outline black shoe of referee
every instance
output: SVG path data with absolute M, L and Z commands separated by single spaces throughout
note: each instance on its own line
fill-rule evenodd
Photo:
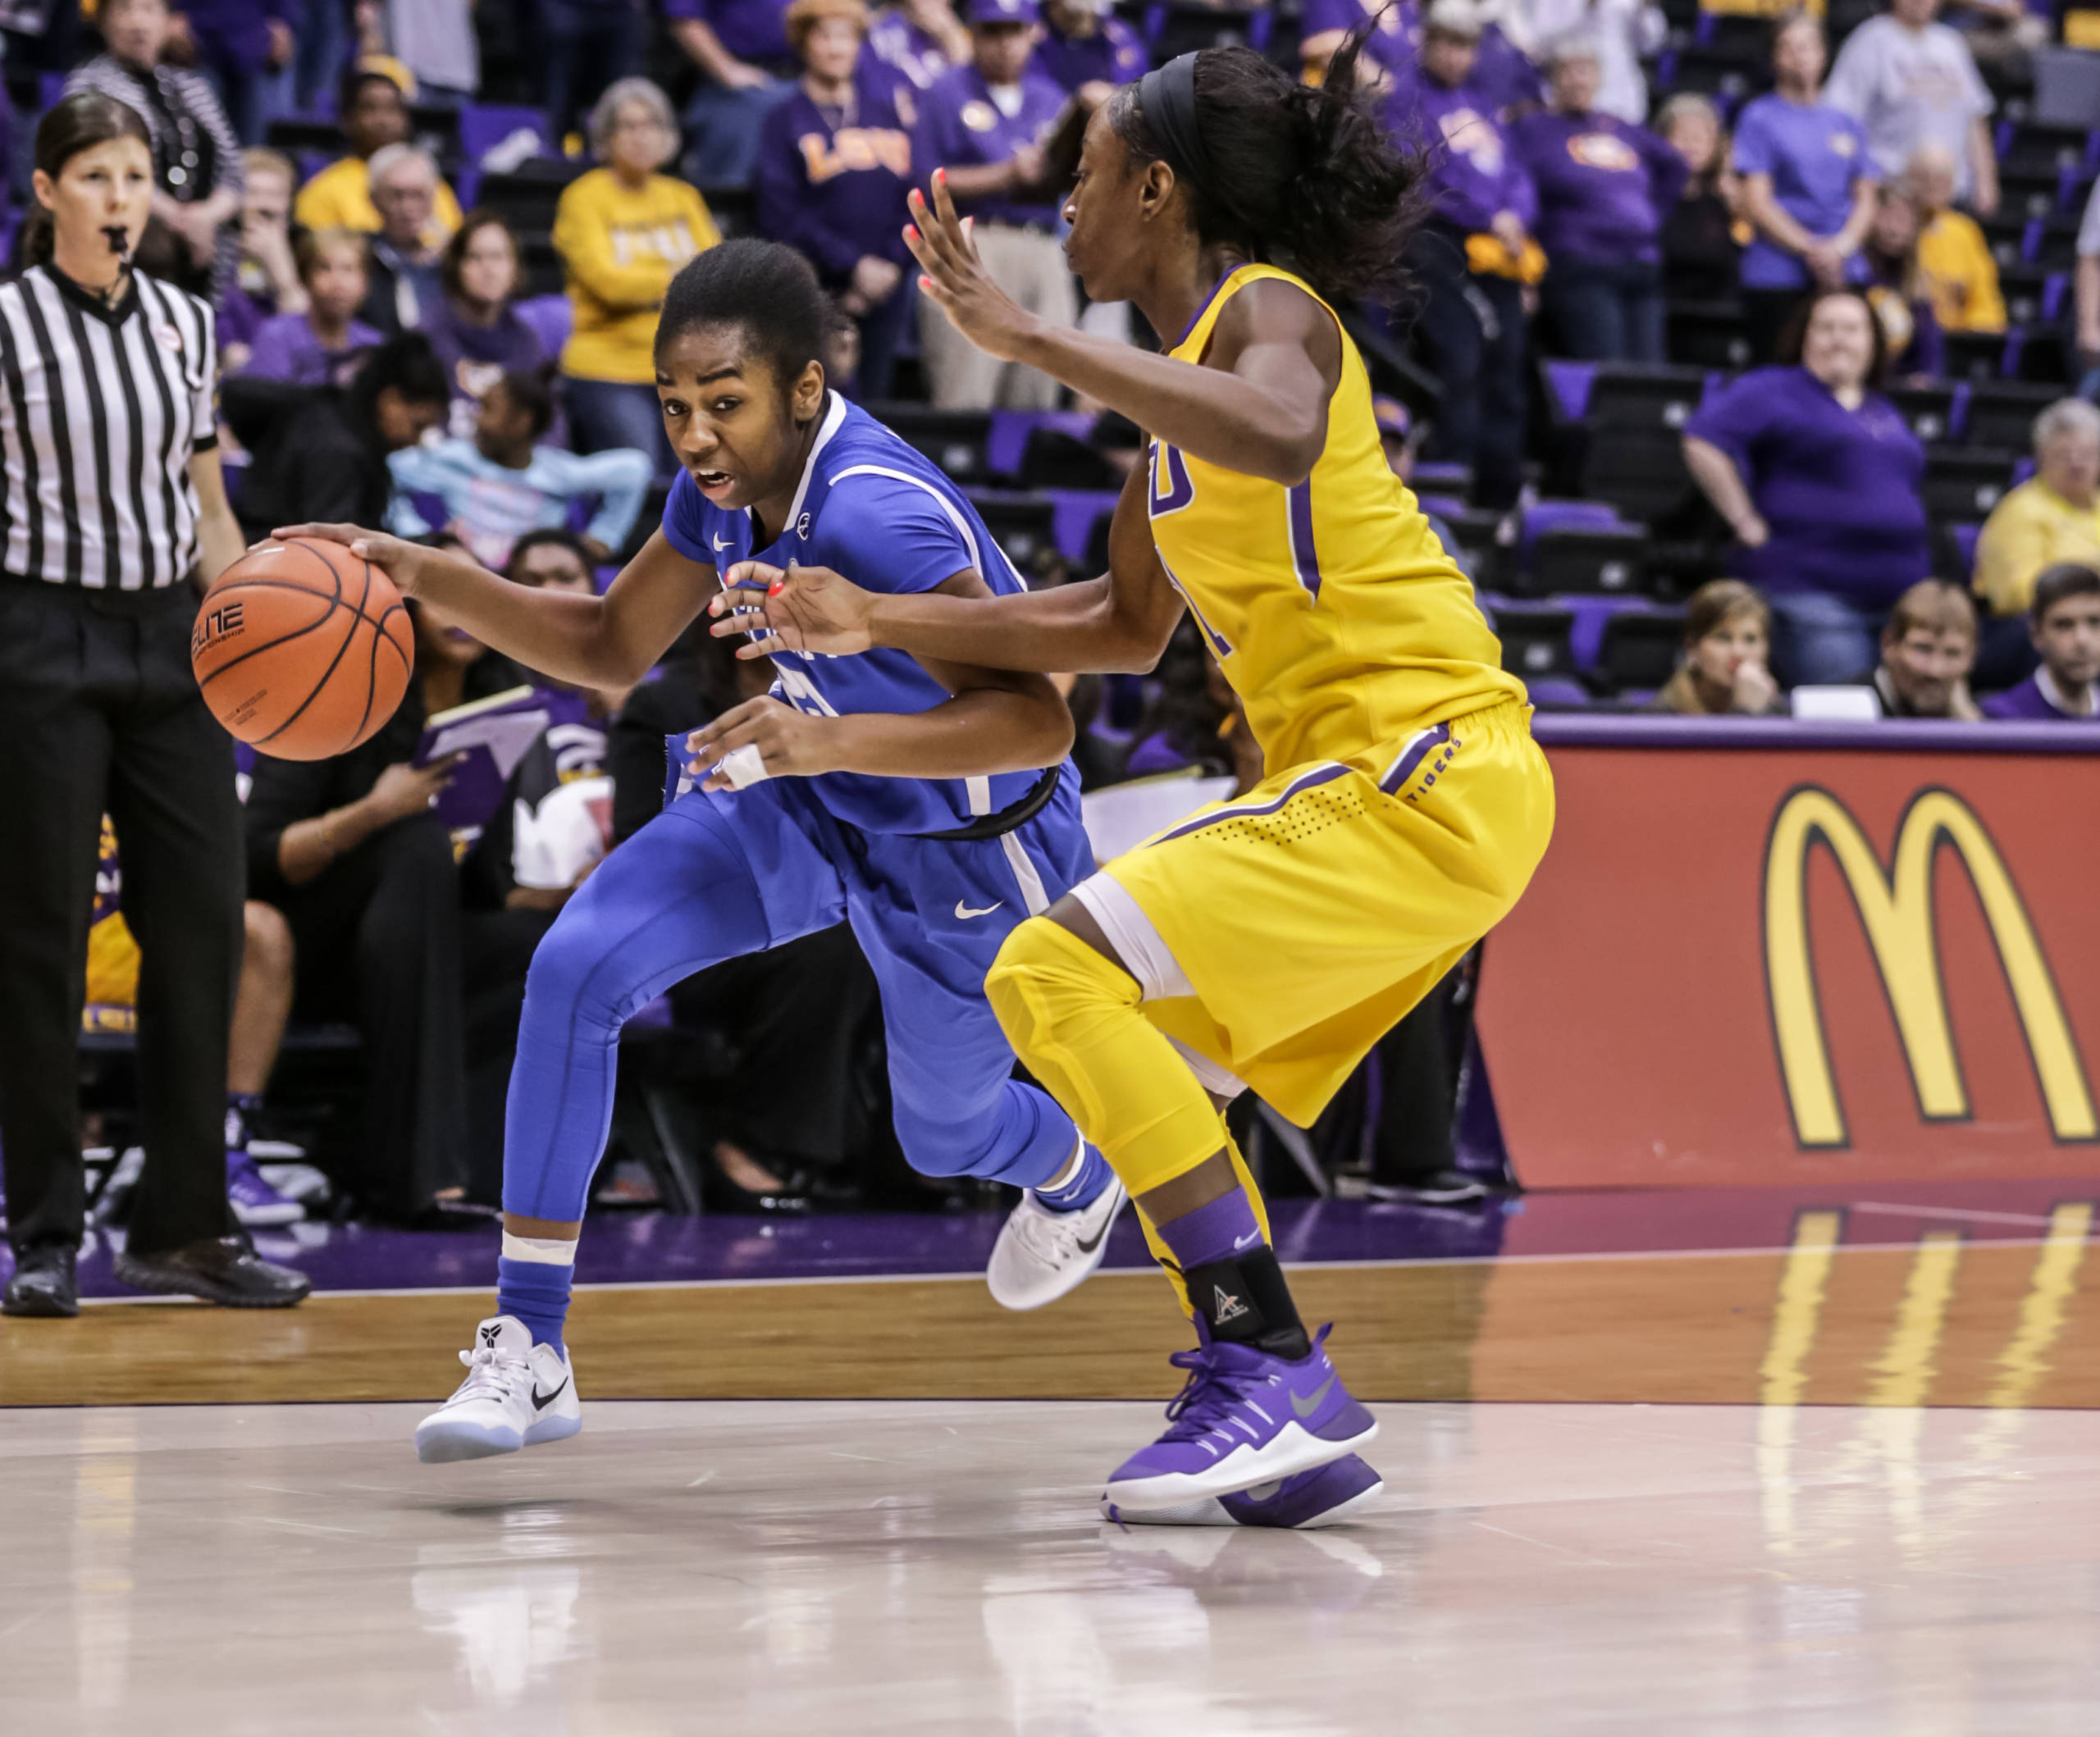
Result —
M 75 1271 L 75 1251 L 67 1247 L 44 1247 L 17 1256 L 16 1268 L 0 1294 L 0 1314 L 20 1317 L 74 1318 L 80 1313 Z
M 300 1302 L 311 1291 L 311 1280 L 299 1272 L 262 1260 L 240 1236 L 200 1239 L 171 1251 L 143 1256 L 127 1251 L 116 1256 L 113 1271 L 120 1283 L 154 1293 L 195 1296 L 224 1306 L 240 1308 L 285 1308 Z

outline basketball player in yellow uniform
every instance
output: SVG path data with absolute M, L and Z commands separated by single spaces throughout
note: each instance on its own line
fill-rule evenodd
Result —
M 1244 704 L 1269 773 L 1248 796 L 1203 809 L 1117 859 L 1007 938 L 986 989 L 1015 1050 L 1121 1175 L 1198 1324 L 1200 1342 L 1166 1433 L 1111 1475 L 1103 1506 L 1126 1517 L 1158 1517 L 1342 1461 L 1376 1429 L 1300 1322 L 1267 1236 L 1266 1215 L 1219 1107 L 1250 1086 L 1292 1120 L 1308 1124 L 1373 1044 L 1515 903 L 1545 850 L 1553 821 L 1552 782 L 1528 729 L 1529 708 L 1463 578 L 1383 458 L 1364 366 L 1329 303 L 1386 289 L 1415 207 L 1421 170 L 1382 136 L 1351 77 L 1360 30 L 1315 91 L 1242 49 L 1200 50 L 1123 88 L 1090 121 L 1071 201 L 1068 255 L 1093 300 L 1134 302 L 1170 347 L 1162 356 L 1041 324 L 989 280 L 938 171 L 907 233 L 929 295 L 980 349 L 1039 367 L 1150 431 L 1149 453 L 1116 508 L 1108 576 L 1042 595 L 981 600 L 865 594 L 827 569 L 733 568 L 719 631 L 773 630 L 760 650 L 845 653 L 887 645 L 920 655 L 1031 671 L 1148 670 L 1186 607 Z

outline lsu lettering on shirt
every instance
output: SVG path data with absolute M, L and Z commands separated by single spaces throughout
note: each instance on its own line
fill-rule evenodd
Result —
M 671 489 L 661 524 L 667 540 L 685 557 L 724 572 L 740 560 L 829 567 L 865 589 L 901 595 L 929 591 L 957 573 L 973 568 L 996 595 L 1020 594 L 1026 586 L 967 501 L 948 478 L 894 433 L 833 391 L 785 523 L 770 542 L 756 547 L 750 513 L 715 507 L 682 472 Z M 958 779 L 924 779 L 829 773 L 806 781 L 833 814 L 866 832 L 924 833 L 951 830 L 1016 804 L 1037 784 L 1040 773 L 1022 772 Z M 774 652 L 774 696 L 811 715 L 918 714 L 952 697 L 911 654 L 886 647 L 847 657 Z
M 1290 487 L 1208 463 L 1155 439 L 1149 450 L 1148 517 L 1160 558 L 1244 704 L 1271 775 L 1297 764 L 1363 757 L 1376 745 L 1504 700 L 1526 699 L 1522 682 L 1500 668 L 1500 645 L 1474 600 L 1473 592 L 1386 460 L 1372 412 L 1370 382 L 1358 353 L 1344 332 L 1342 377 L 1330 403 L 1326 444 L 1307 481 Z M 1249 265 L 1223 279 L 1171 356 L 1195 363 L 1205 354 L 1218 317 L 1233 295 L 1267 278 L 1304 283 L 1274 267 Z

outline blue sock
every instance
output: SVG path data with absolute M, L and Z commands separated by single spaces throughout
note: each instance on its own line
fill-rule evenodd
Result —
M 569 1303 L 574 1267 L 573 1262 L 559 1264 L 504 1255 L 499 1261 L 496 1313 L 514 1316 L 528 1328 L 535 1344 L 547 1344 L 563 1351 L 563 1330 Z
M 1158 1233 L 1185 1273 L 1209 1263 L 1241 1258 L 1257 1247 L 1267 1246 L 1244 1188 L 1235 1186 L 1228 1193 L 1187 1214 L 1157 1226 Z
M 1035 1192 L 1037 1200 L 1045 1207 L 1056 1211 L 1076 1211 L 1093 1203 L 1112 1180 L 1113 1172 L 1097 1149 L 1089 1143 L 1084 1147 L 1084 1158 L 1071 1181 L 1054 1190 L 1039 1188 Z

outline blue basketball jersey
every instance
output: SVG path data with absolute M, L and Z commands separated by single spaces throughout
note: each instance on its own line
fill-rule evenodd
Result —
M 661 524 L 667 540 L 684 556 L 724 572 L 743 559 L 830 568 L 865 589 L 892 593 L 926 592 L 965 569 L 975 569 L 995 594 L 1016 594 L 1026 587 L 970 504 L 952 481 L 900 437 L 833 391 L 784 526 L 773 542 L 755 549 L 750 513 L 716 507 L 682 471 L 670 492 Z M 1039 773 L 1022 772 L 961 779 L 935 780 L 831 773 L 806 781 L 831 814 L 865 832 L 919 833 L 950 830 L 1015 804 L 1035 785 Z M 774 654 L 774 696 L 811 714 L 916 713 L 952 698 L 910 654 L 879 648 L 845 658 L 786 651 Z

